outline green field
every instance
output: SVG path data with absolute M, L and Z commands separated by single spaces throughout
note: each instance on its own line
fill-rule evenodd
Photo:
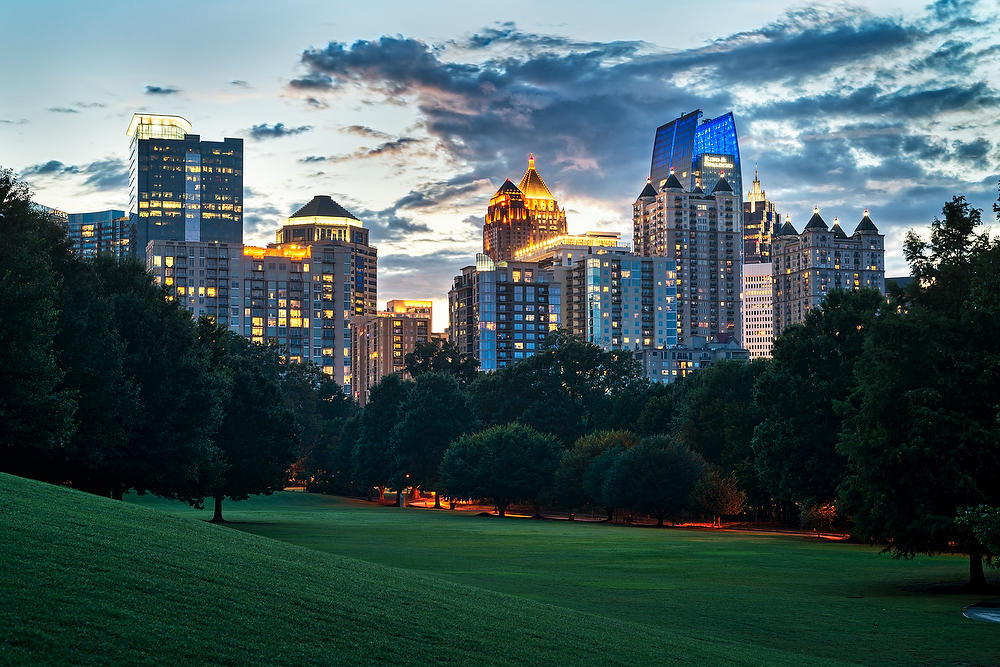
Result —
M 209 513 L 147 497 L 120 503 L 0 474 L 0 662 L 363 663 L 385 662 L 554 664 L 599 663 L 741 662 L 758 664 L 915 663 L 997 664 L 1000 659 L 1000 626 L 962 619 L 961 606 L 979 599 L 966 594 L 912 593 L 913 586 L 964 579 L 966 563 L 958 557 L 898 562 L 861 547 L 784 537 L 498 519 L 458 513 L 389 508 L 324 496 L 284 493 L 225 506 L 231 528 L 204 523 Z

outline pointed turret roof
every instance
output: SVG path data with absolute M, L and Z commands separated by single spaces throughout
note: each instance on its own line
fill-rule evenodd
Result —
M 683 187 L 679 180 L 673 172 L 671 172 L 669 177 L 662 188 L 666 189 L 683 189 Z
M 718 192 L 727 192 L 732 193 L 733 189 L 726 179 L 724 175 L 720 175 L 719 179 L 712 191 L 712 195 Z
M 510 179 L 506 179 L 505 181 L 498 190 L 496 194 L 507 193 L 513 193 L 522 194 L 521 190 L 510 181 Z
M 704 194 L 704 190 L 699 186 L 695 186 L 695 187 L 692 191 L 693 194 Z
M 819 214 L 819 209 L 818 206 L 814 208 L 814 213 L 806 225 L 804 231 L 815 229 L 828 230 L 828 226 Z
M 786 215 L 784 223 L 778 232 L 778 236 L 798 236 L 798 233 L 795 229 L 790 220 L 790 216 Z
M 319 217 L 346 218 L 360 221 L 359 219 L 335 201 L 328 195 L 316 195 L 306 204 L 289 217 L 291 219 L 296 218 Z
M 518 186 L 519 190 L 524 194 L 525 198 L 555 200 L 554 196 L 552 195 L 544 181 L 535 168 L 535 161 L 532 153 L 530 154 L 528 168 L 524 174 Z
M 655 188 L 651 185 L 651 179 L 647 178 L 647 182 L 645 186 L 638 196 L 639 199 L 647 197 L 655 197 L 657 193 Z
M 835 217 L 831 230 L 833 233 L 835 238 L 840 239 L 847 238 L 846 234 L 840 225 L 839 218 Z
M 855 233 L 860 232 L 878 232 L 877 228 L 874 224 L 869 216 L 869 212 L 867 208 L 864 211 L 863 218 L 858 224 L 855 230 Z

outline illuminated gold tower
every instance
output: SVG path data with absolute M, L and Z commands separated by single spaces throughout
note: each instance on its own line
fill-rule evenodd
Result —
M 512 260 L 517 250 L 549 239 L 566 235 L 567 229 L 565 209 L 560 209 L 556 200 L 535 168 L 533 153 L 529 158 L 528 168 L 517 187 L 508 179 L 490 200 L 483 232 L 483 251 L 495 262 Z

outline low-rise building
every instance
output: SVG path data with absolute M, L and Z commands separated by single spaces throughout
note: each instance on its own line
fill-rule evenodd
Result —
M 749 360 L 749 352 L 741 347 L 734 341 L 719 342 L 709 341 L 700 336 L 694 336 L 690 345 L 680 345 L 663 349 L 641 349 L 633 352 L 635 360 L 641 365 L 645 377 L 654 382 L 670 383 L 687 376 L 699 369 L 710 367 L 723 360 L 745 361 Z

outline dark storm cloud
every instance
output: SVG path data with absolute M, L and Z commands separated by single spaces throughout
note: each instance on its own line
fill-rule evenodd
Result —
M 169 87 L 165 87 L 154 85 L 145 85 L 145 94 L 154 95 L 169 95 L 176 94 L 180 92 L 179 88 Z
M 244 231 L 247 235 L 266 234 L 270 234 L 277 228 L 281 226 L 284 217 L 278 208 L 268 203 L 260 206 L 246 206 L 244 214 Z
M 247 132 L 253 138 L 258 140 L 263 139 L 280 138 L 304 133 L 314 129 L 309 125 L 305 125 L 297 127 L 286 127 L 281 121 L 271 126 L 265 123 L 252 126 Z
M 54 160 L 30 166 L 21 171 L 21 175 L 25 177 L 39 176 L 45 177 L 84 176 L 83 184 L 93 190 L 101 191 L 124 190 L 128 184 L 128 166 L 119 158 L 106 158 L 83 165 L 73 165 Z
M 417 233 L 426 233 L 432 230 L 424 223 L 415 221 L 403 213 L 401 207 L 394 204 L 382 210 L 373 210 L 357 207 L 352 208 L 356 216 L 363 221 L 368 228 L 372 230 L 372 241 L 376 243 L 395 240 Z

